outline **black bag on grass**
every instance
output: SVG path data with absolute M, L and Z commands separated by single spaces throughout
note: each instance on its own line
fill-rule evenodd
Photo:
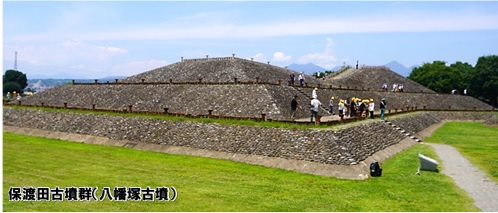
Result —
M 379 163 L 377 161 L 373 161 L 370 165 L 370 175 L 373 177 L 380 177 L 382 174 L 382 168 L 381 168 Z

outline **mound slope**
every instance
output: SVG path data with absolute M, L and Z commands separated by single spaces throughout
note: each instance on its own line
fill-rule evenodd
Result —
M 400 84 L 404 85 L 404 92 L 423 93 L 435 93 L 435 92 L 413 81 L 402 76 L 391 70 L 387 67 L 379 66 L 371 67 L 373 66 L 368 66 L 357 69 L 351 68 L 331 78 L 326 78 L 322 83 L 329 84 L 336 86 L 341 85 L 345 87 L 349 86 L 351 88 L 357 87 L 358 88 L 370 88 L 374 90 L 380 91 L 383 84 L 387 83 L 389 92 L 390 90 L 391 92 L 393 84 Z
M 136 75 L 123 79 L 122 82 L 142 82 L 142 78 L 146 82 L 169 82 L 170 78 L 174 82 L 198 82 L 200 78 L 204 82 L 234 82 L 236 77 L 238 81 L 245 82 L 255 82 L 258 77 L 260 82 L 277 83 L 280 79 L 284 85 L 288 83 L 290 72 L 296 72 L 296 79 L 298 72 L 271 65 L 244 59 L 228 57 L 227 58 L 186 59 L 182 61 L 166 66 L 155 69 Z M 320 82 L 310 76 L 306 76 L 306 81 L 311 84 L 315 85 Z
M 227 58 L 192 59 L 186 60 L 129 77 L 118 82 L 106 83 L 64 85 L 44 91 L 23 99 L 22 104 L 30 105 L 63 106 L 93 109 L 127 110 L 131 105 L 134 111 L 164 112 L 165 108 L 171 113 L 198 115 L 208 115 L 210 109 L 213 115 L 259 118 L 265 113 L 267 119 L 280 120 L 291 120 L 290 103 L 294 95 L 298 96 L 298 104 L 297 118 L 309 117 L 309 106 L 311 93 L 314 87 L 318 87 L 318 98 L 326 109 L 331 96 L 340 99 L 349 99 L 353 97 L 374 99 L 377 104 L 381 98 L 387 98 L 388 108 L 393 110 L 411 108 L 434 110 L 490 110 L 494 107 L 469 96 L 442 94 L 438 94 L 412 81 L 407 79 L 384 67 L 366 67 L 356 70 L 349 70 L 331 79 L 317 80 L 308 75 L 306 80 L 308 87 L 288 86 L 289 74 L 294 71 L 272 65 L 231 57 Z M 405 92 L 384 92 L 379 89 L 382 84 L 392 82 L 405 84 Z M 326 114 L 325 110 L 320 110 L 321 115 Z

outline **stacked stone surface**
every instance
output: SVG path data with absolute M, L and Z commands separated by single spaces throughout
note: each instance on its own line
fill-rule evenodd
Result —
M 366 67 L 356 70 L 351 70 L 337 76 L 339 80 L 349 82 L 343 86 L 332 81 L 333 85 L 327 85 L 328 80 L 322 82 L 307 76 L 306 80 L 310 87 L 288 86 L 287 82 L 292 71 L 271 65 L 238 58 L 207 58 L 205 59 L 190 59 L 146 72 L 115 82 L 101 84 L 71 85 L 66 85 L 50 89 L 22 99 L 22 104 L 53 106 L 61 107 L 65 104 L 69 107 L 105 109 L 110 110 L 127 110 L 130 105 L 134 111 L 163 112 L 164 108 L 168 108 L 168 112 L 189 115 L 209 115 L 208 110 L 212 110 L 212 114 L 221 116 L 261 118 L 264 113 L 267 119 L 280 120 L 291 120 L 290 103 L 294 95 L 298 96 L 298 105 L 297 118 L 308 117 L 312 91 L 314 87 L 318 87 L 318 98 L 327 109 L 331 95 L 336 98 L 336 108 L 339 99 L 349 99 L 355 97 L 365 99 L 373 98 L 376 104 L 376 113 L 378 113 L 380 99 L 385 98 L 388 104 L 387 110 L 427 109 L 432 110 L 492 110 L 493 107 L 470 96 L 443 94 L 438 94 L 404 78 L 386 68 L 378 67 Z M 405 92 L 383 92 L 375 88 L 383 81 L 405 83 Z M 269 82 L 273 84 L 236 84 L 234 77 L 239 82 L 255 82 L 258 77 L 260 82 Z M 169 84 L 170 78 L 174 82 L 191 82 L 180 84 Z M 161 82 L 161 84 L 144 84 L 140 82 Z M 322 109 L 321 115 L 328 115 Z M 207 84 L 197 84 L 200 80 Z
M 287 70 L 287 69 L 271 65 L 239 58 L 207 58 L 203 59 L 192 59 L 186 60 L 135 75 L 121 80 L 123 82 L 142 82 L 142 78 L 146 82 L 170 82 L 170 78 L 174 82 L 199 82 L 199 78 L 203 82 L 219 83 L 226 82 L 234 82 L 236 77 L 239 82 L 256 82 L 258 77 L 258 82 L 273 83 L 278 83 L 278 80 L 281 80 L 282 84 L 286 84 L 290 78 L 291 72 L 295 72 L 297 84 L 297 71 Z M 319 82 L 311 76 L 306 75 L 306 82 L 316 86 Z
M 348 86 L 352 88 L 356 87 L 361 88 L 369 88 L 376 91 L 381 91 L 382 85 L 386 82 L 388 86 L 387 90 L 391 92 L 393 84 L 402 84 L 404 87 L 404 92 L 425 93 L 435 93 L 435 92 L 419 84 L 396 73 L 392 71 L 387 67 L 379 66 L 368 66 L 357 69 L 352 68 L 332 78 L 325 78 L 324 83 L 329 84 L 336 86 L 341 85 L 343 88 Z
M 40 129 L 52 131 L 83 134 L 98 136 L 120 140 L 127 140 L 146 143 L 170 145 L 195 148 L 223 152 L 265 156 L 330 164 L 345 165 L 354 165 L 364 160 L 376 152 L 384 149 L 401 141 L 406 135 L 381 121 L 367 123 L 336 131 L 324 130 L 303 130 L 280 128 L 233 125 L 223 125 L 216 123 L 201 123 L 197 122 L 165 120 L 161 119 L 74 113 L 55 112 L 27 109 L 3 108 L 4 115 L 3 124 L 6 125 Z M 438 114 L 418 113 L 414 115 L 392 120 L 395 125 L 405 128 L 409 131 L 417 132 L 433 124 L 439 120 Z M 485 117 L 492 114 L 467 113 L 467 115 L 453 117 L 465 119 L 469 116 L 474 118 Z M 445 117 L 449 114 L 440 114 Z
M 437 123 L 441 121 L 441 118 L 439 117 L 434 113 L 422 113 L 416 116 L 411 116 L 395 118 L 389 121 L 396 125 L 398 127 L 413 135 L 421 131 L 429 126 Z
M 270 85 L 245 84 L 233 85 L 152 85 L 124 85 L 120 84 L 112 85 L 67 85 L 49 90 L 23 100 L 23 104 L 35 105 L 56 106 L 63 107 L 65 102 L 67 107 L 92 108 L 94 103 L 96 109 L 105 109 L 128 110 L 128 106 L 132 104 L 132 109 L 137 111 L 164 112 L 164 108 L 168 108 L 168 112 L 175 113 L 198 115 L 208 115 L 211 109 L 213 115 L 218 115 L 238 117 L 260 117 L 263 112 L 268 119 L 282 120 L 291 119 L 290 102 L 294 95 L 298 95 L 299 109 L 296 117 L 304 117 L 308 115 L 307 107 L 309 102 L 304 95 L 300 94 L 290 87 L 281 87 Z
M 182 146 L 224 152 L 257 155 L 331 164 L 348 165 L 358 163 L 374 153 L 401 140 L 405 136 L 382 123 L 381 121 L 337 131 L 301 130 L 265 127 L 232 125 L 222 125 L 215 123 L 203 123 L 184 121 L 176 121 L 145 118 L 85 114 L 41 111 L 37 110 L 25 110 L 10 108 L 4 108 L 4 125 L 18 126 L 62 132 L 85 134 L 106 137 L 111 139 L 126 140 L 148 143 Z

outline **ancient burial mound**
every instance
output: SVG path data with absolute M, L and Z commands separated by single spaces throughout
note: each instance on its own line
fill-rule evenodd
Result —
M 272 65 L 234 57 L 229 57 L 225 58 L 184 59 L 179 62 L 142 73 L 123 79 L 122 82 L 170 82 L 171 79 L 174 82 L 197 82 L 199 81 L 211 83 L 230 83 L 236 80 L 243 83 L 245 82 L 276 83 L 281 80 L 282 85 L 287 85 L 290 73 L 295 72 L 297 80 L 297 71 L 292 71 L 287 69 Z M 317 85 L 319 82 L 311 76 L 306 76 L 306 82 L 312 85 Z
M 98 138 L 90 139 L 101 144 L 117 144 L 121 146 L 154 150 L 165 150 L 169 153 L 197 155 L 231 160 L 280 168 L 321 175 L 363 180 L 368 177 L 368 163 L 372 160 L 382 161 L 416 142 L 409 137 L 428 126 L 448 118 L 454 119 L 468 112 L 455 112 L 449 115 L 442 112 L 422 112 L 410 117 L 395 119 L 390 123 L 372 120 L 358 125 L 331 131 L 324 131 L 311 129 L 303 130 L 255 126 L 233 125 L 187 121 L 162 120 L 135 116 L 116 116 L 61 112 L 51 112 L 33 109 L 4 108 L 3 125 L 18 128 L 18 133 L 46 131 L 43 135 L 59 135 L 61 139 L 85 138 L 89 135 Z M 169 113 L 200 115 L 208 115 L 209 111 L 214 115 L 259 118 L 265 113 L 267 119 L 290 120 L 290 102 L 294 95 L 298 95 L 299 109 L 296 117 L 308 117 L 311 92 L 316 86 L 319 100 L 326 105 L 331 96 L 344 99 L 349 97 L 372 98 L 377 102 L 383 97 L 388 100 L 388 109 L 414 107 L 441 110 L 469 109 L 488 110 L 492 107 L 469 96 L 439 94 L 432 92 L 408 92 L 396 93 L 364 88 L 369 82 L 350 82 L 351 89 L 307 77 L 308 86 L 289 86 L 287 82 L 292 71 L 268 64 L 230 57 L 186 60 L 146 72 L 115 82 L 83 84 L 75 83 L 50 89 L 22 99 L 22 105 L 31 105 L 96 109 L 145 111 L 162 113 L 167 109 Z M 475 119 L 479 114 L 469 112 L 465 119 Z M 390 75 L 395 76 L 389 69 L 378 69 Z
M 310 76 L 306 76 L 306 86 L 289 86 L 289 76 L 291 72 L 298 72 L 268 64 L 232 57 L 220 58 L 188 59 L 113 82 L 65 85 L 47 90 L 22 100 L 22 104 L 93 109 L 146 111 L 151 112 L 165 112 L 186 115 L 210 115 L 246 118 L 262 118 L 264 113 L 265 119 L 280 120 L 291 120 L 290 102 L 294 95 L 298 96 L 299 107 L 296 116 L 300 118 L 308 117 L 312 90 L 318 87 L 318 99 L 327 107 L 331 96 L 337 99 L 349 99 L 353 97 L 373 99 L 377 104 L 382 97 L 387 99 L 388 109 L 397 110 L 412 109 L 445 110 L 493 110 L 491 106 L 469 96 L 438 94 L 383 67 L 367 67 L 357 70 L 349 70 L 330 79 L 322 80 L 317 80 Z M 396 82 L 405 84 L 405 92 L 382 92 L 379 87 L 384 83 Z M 319 113 L 326 115 L 327 111 L 323 110 Z
M 268 119 L 281 120 L 288 120 L 291 114 L 289 104 L 294 95 L 299 95 L 300 103 L 309 102 L 307 98 L 288 85 L 289 76 L 292 71 L 268 64 L 230 57 L 230 58 L 189 59 L 152 70 L 114 82 L 98 84 L 82 84 L 66 85 L 50 89 L 23 100 L 23 104 L 51 106 L 64 106 L 64 102 L 69 107 L 126 110 L 130 105 L 137 111 L 163 112 L 165 107 L 171 113 L 198 115 L 208 115 L 210 109 L 213 115 L 218 115 L 234 117 L 260 117 L 264 113 Z M 306 76 L 306 82 L 311 85 L 317 85 L 318 81 L 310 76 Z M 308 111 L 304 109 L 297 113 L 298 118 L 307 116 Z
M 364 88 L 368 90 L 372 90 L 381 91 L 382 85 L 387 82 L 388 87 L 388 91 L 392 91 L 393 84 L 400 84 L 404 85 L 404 92 L 419 93 L 435 93 L 435 92 L 419 84 L 392 71 L 388 67 L 382 66 L 365 66 L 358 69 L 352 68 L 347 69 L 323 80 L 323 84 L 330 84 L 336 86 L 348 87 L 352 88 L 356 87 L 360 89 Z

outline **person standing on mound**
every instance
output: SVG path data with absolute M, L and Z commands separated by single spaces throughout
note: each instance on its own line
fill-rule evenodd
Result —
M 323 104 L 317 99 L 315 98 L 313 99 L 312 99 L 310 104 L 311 106 L 311 110 L 310 108 L 311 114 L 311 122 L 315 122 L 313 120 L 315 117 L 315 121 L 316 121 L 318 114 L 319 107 Z
M 385 99 L 386 98 L 382 98 L 381 103 L 380 101 L 380 106 L 379 106 L 381 117 L 380 115 L 381 119 L 381 120 L 385 120 L 384 119 L 385 110 L 387 106 Z

